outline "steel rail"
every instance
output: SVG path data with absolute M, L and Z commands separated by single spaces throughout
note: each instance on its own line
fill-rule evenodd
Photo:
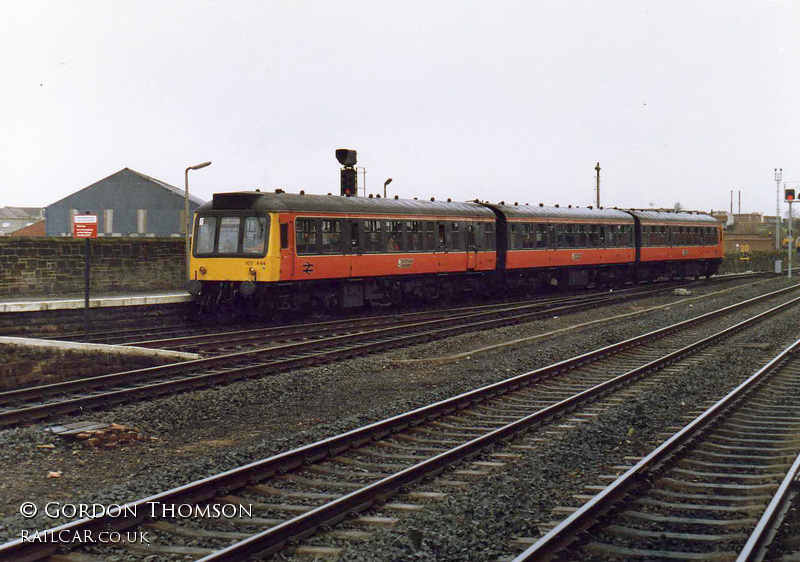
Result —
M 576 539 L 579 533 L 589 528 L 617 502 L 623 499 L 632 489 L 645 482 L 648 476 L 657 470 L 677 452 L 699 437 L 721 421 L 722 415 L 753 391 L 770 375 L 786 362 L 800 347 L 800 339 L 783 351 L 724 397 L 646 456 L 550 531 L 513 560 L 513 562 L 524 562 L 550 559 Z
M 596 305 L 598 300 L 528 312 L 516 312 L 529 306 L 514 307 L 507 310 L 517 315 L 496 317 L 500 312 L 484 312 L 415 323 L 405 326 L 406 335 L 396 336 L 397 327 L 382 328 L 310 341 L 281 345 L 124 372 L 73 380 L 10 391 L 0 392 L 0 405 L 33 400 L 65 394 L 76 391 L 104 390 L 110 386 L 125 386 L 156 377 L 177 376 L 184 372 L 227 366 L 233 362 L 248 361 L 247 365 L 210 373 L 191 375 L 165 381 L 146 384 L 80 397 L 19 408 L 0 412 L 0 427 L 43 418 L 55 414 L 63 414 L 81 408 L 94 408 L 120 403 L 139 395 L 162 394 L 203 387 L 217 383 L 257 376 L 266 368 L 281 370 L 314 364 L 324 360 L 340 359 L 409 344 L 422 343 L 439 338 L 527 321 L 535 317 L 572 312 Z M 434 328 L 422 333 L 415 331 L 454 321 L 457 325 L 444 328 Z M 292 355 L 316 349 L 320 352 L 298 357 Z M 353 342 L 354 336 L 369 341 L 359 344 Z M 767 298 L 788 288 L 755 298 Z M 291 357 L 264 362 L 264 359 L 287 357 Z M 344 346 L 333 349 L 328 348 L 340 343 Z M 489 320 L 474 320 L 488 315 Z
M 799 297 L 735 325 L 600 384 L 477 438 L 367 486 L 228 547 L 202 558 L 199 562 L 240 562 L 252 556 L 269 554 L 281 548 L 287 541 L 309 535 L 322 525 L 336 522 L 351 513 L 364 510 L 377 501 L 390 496 L 404 486 L 418 482 L 424 477 L 437 474 L 447 467 L 476 454 L 490 446 L 509 439 L 515 435 L 572 410 L 582 404 L 596 399 L 653 371 L 659 370 L 723 338 L 730 336 L 763 319 L 800 302 Z
M 799 492 L 797 479 L 800 472 L 800 455 L 798 455 L 789 470 L 745 545 L 738 555 L 736 562 L 760 562 L 764 557 L 771 542 L 778 530 L 790 506 L 791 498 Z
M 126 528 L 139 524 L 144 518 L 127 516 L 150 502 L 175 505 L 206 500 L 213 497 L 221 490 L 228 492 L 267 478 L 279 472 L 285 472 L 336 453 L 365 444 L 371 440 L 459 409 L 547 377 L 552 376 L 614 353 L 677 331 L 681 327 L 688 327 L 775 295 L 800 286 L 796 285 L 676 324 L 490 385 L 311 444 L 127 504 L 107 518 L 77 520 L 40 533 L 45 539 L 40 543 L 29 543 L 19 539 L 0 545 L 0 558 L 11 560 L 37 560 L 52 553 L 59 544 L 51 542 L 62 530 L 72 534 L 76 531 Z M 296 527 L 288 527 L 284 524 L 249 539 L 240 547 L 249 552 L 263 552 L 281 541 L 310 532 L 323 521 L 330 522 L 371 505 L 375 498 L 369 499 L 370 494 L 389 495 L 400 486 L 412 483 L 427 475 L 435 474 L 448 464 L 475 454 L 489 444 L 509 439 L 513 434 L 575 408 L 579 402 L 594 399 L 629 381 L 643 376 L 647 368 L 666 367 L 694 349 L 698 349 L 800 301 L 798 297 L 695 343 L 528 416 L 407 469 L 395 476 L 394 480 L 384 479 L 369 486 L 369 491 L 349 494 L 335 502 L 324 512 L 318 508 L 300 517 Z M 226 549 L 216 554 L 227 556 L 239 556 Z M 222 558 L 218 560 L 241 560 L 241 558 Z

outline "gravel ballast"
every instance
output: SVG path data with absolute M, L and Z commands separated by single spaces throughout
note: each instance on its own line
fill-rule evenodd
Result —
M 226 387 L 170 397 L 75 418 L 133 424 L 156 440 L 110 449 L 87 449 L 44 433 L 38 427 L 0 431 L 2 463 L 7 469 L 0 477 L 5 493 L 0 503 L 2 537 L 9 540 L 21 527 L 46 526 L 56 522 L 42 519 L 26 522 L 16 514 L 22 501 L 48 501 L 117 503 L 135 499 L 393 415 L 521 372 L 526 371 L 784 286 L 781 280 L 740 288 L 724 295 L 617 323 L 540 341 L 536 345 L 482 355 L 458 363 L 400 362 L 406 360 L 458 352 L 598 318 L 597 310 L 478 334 L 467 334 L 450 340 L 231 385 Z M 568 441 L 559 449 L 554 440 L 551 460 L 539 455 L 513 465 L 525 467 L 518 486 L 528 487 L 527 495 L 513 487 L 492 496 L 487 488 L 485 507 L 462 508 L 475 513 L 476 526 L 489 528 L 479 515 L 485 510 L 506 511 L 516 520 L 539 521 L 542 513 L 571 494 L 566 484 L 582 485 L 579 477 L 561 474 L 583 451 Z M 640 421 L 636 439 L 618 439 L 611 427 L 632 423 L 621 413 L 618 422 L 604 418 L 575 432 L 600 431 L 581 438 L 587 446 L 597 448 L 591 463 L 603 463 L 623 449 L 639 450 L 650 428 L 664 428 L 665 420 Z M 446 560 L 462 547 L 479 548 L 459 535 L 470 525 L 440 514 L 433 518 L 452 533 L 441 532 L 442 540 L 433 541 L 432 523 L 424 521 L 425 535 L 421 549 L 410 556 L 426 556 L 425 549 Z M 720 391 L 723 375 L 720 368 L 718 374 L 693 374 L 677 393 L 693 388 L 692 397 Z M 747 369 L 771 353 L 749 348 L 722 359 L 726 368 Z M 612 315 L 683 298 L 666 296 L 604 309 L 602 315 Z M 784 315 L 763 326 L 786 322 L 778 328 L 764 329 L 764 341 L 772 341 L 769 334 L 795 335 Z M 521 525 L 505 523 L 507 532 L 492 531 L 491 551 L 500 551 L 504 540 Z M 667 394 L 661 394 L 637 409 L 650 415 L 668 404 Z M 399 549 L 412 548 L 408 539 L 400 540 L 409 529 L 387 532 L 389 543 L 400 541 Z M 497 499 L 505 495 L 526 505 L 502 507 Z M 456 500 L 452 493 L 445 502 L 426 512 L 424 518 Z M 467 495 L 495 480 L 491 477 L 468 488 Z M 512 466 L 499 481 L 514 483 Z M 720 290 L 724 285 L 697 289 L 695 294 Z M 51 471 L 62 472 L 59 478 L 46 478 Z M 521 499 L 536 495 L 532 506 Z M 589 467 L 578 472 L 591 479 Z M 572 431 L 562 439 L 574 439 Z M 461 513 L 455 503 L 452 512 Z

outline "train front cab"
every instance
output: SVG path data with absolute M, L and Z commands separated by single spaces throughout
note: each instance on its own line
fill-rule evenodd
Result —
M 195 214 L 190 263 L 190 277 L 186 289 L 199 300 L 201 313 L 222 310 L 236 311 L 242 304 L 242 299 L 251 298 L 260 284 L 280 280 L 281 250 L 281 232 L 278 214 L 251 209 L 237 210 L 201 209 Z

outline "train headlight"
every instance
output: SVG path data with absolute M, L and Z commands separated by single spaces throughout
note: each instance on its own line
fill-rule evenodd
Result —
M 205 273 L 206 275 L 207 270 L 204 266 L 200 266 L 199 269 L 200 274 L 204 275 Z
M 255 274 L 256 272 L 256 268 L 252 266 L 249 268 L 249 272 L 252 274 Z

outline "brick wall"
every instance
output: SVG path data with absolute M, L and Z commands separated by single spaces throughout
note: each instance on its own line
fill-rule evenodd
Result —
M 90 267 L 91 291 L 96 294 L 114 292 L 132 292 L 162 290 L 179 290 L 185 287 L 185 248 L 183 238 L 98 238 L 91 241 Z M 22 238 L 0 237 L 0 297 L 17 297 L 47 295 L 81 295 L 84 289 L 84 249 L 85 241 L 68 238 Z

